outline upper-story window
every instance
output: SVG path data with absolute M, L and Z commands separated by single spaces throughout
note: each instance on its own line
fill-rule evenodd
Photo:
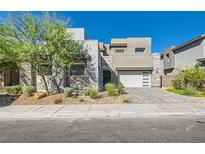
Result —
M 145 50 L 145 48 L 135 48 L 135 53 L 142 52 L 146 51 Z
M 115 49 L 115 52 L 118 53 L 124 53 L 124 49 Z
M 170 56 L 169 53 L 166 54 L 167 62 L 171 61 L 170 60 Z

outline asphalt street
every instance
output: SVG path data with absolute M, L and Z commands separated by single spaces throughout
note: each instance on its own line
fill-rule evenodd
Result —
M 94 143 L 99 142 L 104 143 L 117 142 L 126 143 L 139 142 L 144 143 L 159 142 L 164 143 L 171 142 L 205 142 L 205 116 L 191 116 L 187 117 L 170 116 L 165 117 L 155 117 L 121 118 L 107 118 L 75 119 L 47 119 L 31 120 L 27 119 L 22 120 L 18 119 L 8 120 L 0 120 L 0 142 L 14 142 L 18 143 L 45 142 L 51 142 L 60 143 L 64 142 L 69 143 Z

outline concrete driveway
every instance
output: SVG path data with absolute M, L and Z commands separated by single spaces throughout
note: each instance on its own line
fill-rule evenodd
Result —
M 130 88 L 126 89 L 127 94 L 130 99 L 131 99 L 133 103 L 158 103 L 156 104 L 163 103 L 205 103 L 205 99 L 201 98 L 196 98 L 185 96 L 180 95 L 170 92 L 167 91 L 159 88 Z

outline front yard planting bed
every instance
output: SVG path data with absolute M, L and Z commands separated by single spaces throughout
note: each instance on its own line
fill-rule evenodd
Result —
M 197 89 L 196 94 L 192 95 L 186 95 L 185 93 L 185 89 L 178 89 L 172 88 L 168 88 L 167 91 L 182 95 L 184 95 L 194 97 L 198 97 L 205 98 L 205 90 L 198 90 Z
M 61 104 L 92 104 L 90 103 L 97 104 L 115 104 L 128 103 L 127 101 L 123 101 L 128 99 L 126 95 L 110 96 L 108 96 L 106 92 L 100 92 L 98 96 L 98 98 L 94 99 L 90 98 L 90 96 L 86 96 L 82 95 L 75 97 L 74 96 L 70 97 L 65 97 L 63 93 L 57 94 L 53 94 L 49 96 L 38 99 L 33 96 L 29 97 L 21 95 L 10 105 L 37 105 L 35 104 L 42 105 Z M 56 100 L 60 100 L 61 101 L 56 101 Z M 131 103 L 130 101 L 129 103 Z

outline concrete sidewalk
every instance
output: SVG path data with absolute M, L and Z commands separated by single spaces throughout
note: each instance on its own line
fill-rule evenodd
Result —
M 205 103 L 170 103 L 162 104 L 164 103 L 160 104 L 99 104 L 77 105 L 13 105 L 4 107 L 0 107 L 0 120 L 17 119 L 37 119 L 46 118 L 50 119 L 55 118 L 104 118 L 108 117 L 112 118 L 121 117 L 132 117 L 161 116 L 159 117 L 168 116 L 196 116 L 194 115 L 205 116 Z

